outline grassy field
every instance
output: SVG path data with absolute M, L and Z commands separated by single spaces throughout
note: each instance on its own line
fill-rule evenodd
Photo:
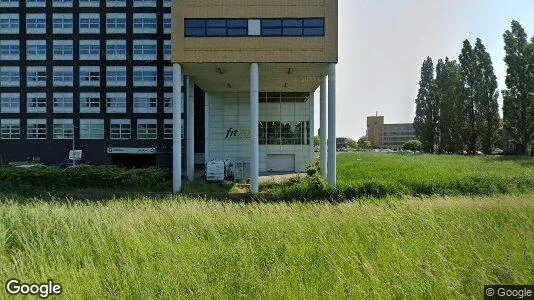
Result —
M 50 203 L 38 202 L 23 205 L 8 201 L 0 206 L 0 279 L 15 277 L 27 282 L 45 282 L 49 277 L 62 284 L 64 292 L 60 298 L 71 299 L 117 298 L 121 299 L 242 298 L 353 298 L 481 298 L 483 285 L 493 283 L 534 283 L 534 193 L 496 197 L 452 197 L 367 200 L 334 205 L 314 203 L 243 204 L 214 202 L 179 198 L 159 199 L 120 199 L 98 203 Z M 2 288 L 0 298 L 7 298 Z

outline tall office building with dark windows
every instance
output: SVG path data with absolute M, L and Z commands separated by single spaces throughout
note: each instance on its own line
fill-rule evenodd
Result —
M 170 165 L 172 158 L 172 89 L 173 79 L 171 59 L 171 0 L 0 0 L 0 161 L 4 163 L 24 160 L 28 157 L 39 157 L 42 162 L 53 163 L 67 159 L 70 149 L 82 150 L 82 161 L 97 164 L 140 165 Z

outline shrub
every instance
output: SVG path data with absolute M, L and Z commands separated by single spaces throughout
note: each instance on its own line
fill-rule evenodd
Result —
M 404 150 L 417 151 L 421 151 L 422 147 L 422 143 L 420 141 L 416 140 L 411 140 L 403 144 L 402 149 Z

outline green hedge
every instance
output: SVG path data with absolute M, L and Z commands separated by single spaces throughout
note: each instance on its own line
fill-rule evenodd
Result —
M 106 188 L 129 187 L 146 189 L 151 190 L 160 190 L 168 181 L 172 180 L 172 172 L 169 170 L 157 169 L 153 168 L 145 169 L 104 168 L 94 166 L 80 166 L 75 168 L 59 169 L 53 169 L 45 167 L 23 168 L 0 168 L 0 181 L 3 185 L 24 187 L 41 188 L 66 189 L 73 188 Z

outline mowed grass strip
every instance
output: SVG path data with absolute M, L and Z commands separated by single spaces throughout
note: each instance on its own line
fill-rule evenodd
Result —
M 151 199 L 120 199 L 104 203 L 78 203 L 62 204 L 38 202 L 30 204 L 7 203 L 0 206 L 0 279 L 17 278 L 27 282 L 45 282 L 49 277 L 62 284 L 65 298 L 175 299 L 188 298 L 352 298 L 357 299 L 380 298 L 481 298 L 483 284 L 524 284 L 534 282 L 534 194 L 514 196 L 371 200 L 343 203 L 338 205 L 301 203 L 247 204 L 213 202 L 180 198 L 170 198 L 162 201 Z M 3 288 L 0 297 L 7 297 Z

